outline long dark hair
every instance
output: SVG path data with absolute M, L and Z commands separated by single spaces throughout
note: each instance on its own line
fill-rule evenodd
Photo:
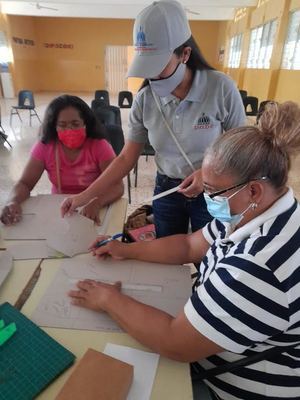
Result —
M 44 120 L 41 128 L 40 135 L 40 140 L 45 144 L 57 140 L 57 136 L 58 137 L 56 128 L 58 116 L 61 111 L 66 108 L 72 107 L 78 110 L 80 116 L 83 120 L 86 128 L 87 137 L 91 138 L 100 139 L 105 138 L 105 129 L 101 124 L 96 118 L 93 112 L 87 104 L 79 97 L 65 94 L 65 95 L 60 96 L 51 101 L 46 110 Z
M 174 52 L 179 58 L 183 52 L 184 48 L 189 47 L 191 47 L 191 53 L 186 65 L 194 72 L 197 70 L 215 70 L 206 60 L 203 55 L 193 36 L 191 36 L 187 41 L 180 46 L 175 49 Z
M 189 58 L 186 64 L 188 68 L 192 70 L 193 74 L 194 73 L 198 70 L 215 70 L 206 60 L 203 55 L 193 36 L 191 36 L 188 40 L 181 45 L 175 49 L 173 53 L 180 57 L 186 47 L 191 47 L 191 53 Z M 149 83 L 148 79 L 145 79 L 142 83 L 142 84 L 139 90 L 140 90 L 149 84 Z

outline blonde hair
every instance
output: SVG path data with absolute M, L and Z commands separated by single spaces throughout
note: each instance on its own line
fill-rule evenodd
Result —
M 290 102 L 286 102 L 282 104 L 271 103 L 267 105 L 265 110 L 262 115 L 257 126 L 248 126 L 236 128 L 226 132 L 217 139 L 206 151 L 204 162 L 213 160 L 212 165 L 216 174 L 231 173 L 241 182 L 246 182 L 252 179 L 266 176 L 274 187 L 280 189 L 286 184 L 291 163 L 291 155 L 300 151 L 300 108 L 296 103 Z

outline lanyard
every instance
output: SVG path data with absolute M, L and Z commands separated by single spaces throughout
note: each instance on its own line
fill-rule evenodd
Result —
M 58 147 L 58 143 L 55 143 L 55 157 L 56 171 L 57 185 L 58 193 L 61 194 L 61 180 L 60 173 L 59 169 L 60 165 L 59 159 L 59 155 L 58 151 L 59 151 Z
M 177 139 L 169 124 L 164 115 L 160 105 L 157 97 L 153 90 L 152 89 L 152 94 L 156 103 L 157 107 L 159 110 L 161 114 L 163 120 L 167 128 L 167 129 L 175 143 L 177 147 L 181 153 L 185 160 L 186 160 L 192 171 L 193 172 L 196 170 L 193 165 L 192 163 L 183 149 Z

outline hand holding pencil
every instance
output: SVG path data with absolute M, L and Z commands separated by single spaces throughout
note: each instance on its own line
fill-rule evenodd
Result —
M 99 236 L 92 244 L 89 248 L 94 256 L 101 257 L 110 256 L 114 258 L 119 260 L 127 258 L 125 255 L 126 252 L 124 251 L 128 245 L 117 240 L 118 238 L 123 237 L 123 233 L 118 233 L 112 236 Z

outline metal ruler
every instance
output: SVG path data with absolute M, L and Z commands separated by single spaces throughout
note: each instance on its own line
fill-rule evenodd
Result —
M 17 300 L 14 305 L 18 310 L 21 310 L 23 306 L 31 294 L 39 278 L 41 271 L 41 265 L 44 259 L 41 259 L 38 265 L 29 280 L 19 296 Z

